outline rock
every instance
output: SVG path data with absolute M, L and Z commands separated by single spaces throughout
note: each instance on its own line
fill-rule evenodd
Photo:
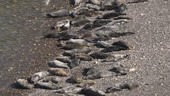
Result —
M 71 68 L 71 69 L 80 65 L 80 59 L 74 58 L 76 59 L 72 59 L 72 62 L 67 65 Z
M 119 84 L 114 84 L 116 85 L 112 87 L 108 87 L 106 90 L 106 93 L 111 93 L 124 90 L 125 89 L 132 90 L 138 87 L 139 85 L 136 83 L 117 83 Z
M 88 3 L 90 4 L 86 4 L 86 7 L 90 9 L 92 9 L 98 11 L 100 10 L 100 7 L 97 5 L 92 4 Z
M 67 82 L 75 84 L 79 84 L 83 81 L 81 77 L 75 76 L 71 76 L 67 81 Z
M 57 60 L 53 60 L 53 61 L 48 62 L 48 64 L 50 67 L 59 68 L 66 68 L 64 69 L 68 68 L 68 67 L 67 63 L 63 63 L 63 62 Z
M 98 90 L 92 87 L 88 87 L 90 88 L 84 88 L 78 93 L 83 94 L 89 96 L 106 96 L 105 92 L 104 92 L 100 90 Z
M 48 13 L 47 16 L 55 18 L 67 16 L 71 15 L 70 14 L 69 10 L 64 9 L 60 9 L 62 10 L 59 10 L 55 12 Z
M 65 87 L 61 89 L 56 90 L 55 92 L 60 93 L 77 93 L 81 91 L 82 89 L 83 88 L 72 86 L 68 86 L 70 87 Z M 74 94 L 73 96 L 75 96 Z
M 122 66 L 117 66 L 113 67 L 113 68 L 108 71 L 110 71 L 114 72 L 117 76 L 122 75 L 126 75 L 128 71 L 129 70 L 127 70 Z
M 55 90 L 58 89 L 62 88 L 62 87 L 52 82 L 44 82 L 40 81 L 35 84 L 36 88 L 49 89 Z
M 91 57 L 95 59 L 105 59 L 109 57 L 111 55 L 101 52 L 94 52 L 90 54 Z
M 24 79 L 18 79 L 16 83 L 16 87 L 22 88 L 25 89 L 31 89 L 35 86 L 32 84 L 28 83 L 28 81 Z
M 58 68 L 51 68 L 48 70 L 52 75 L 63 76 L 68 76 L 68 74 L 64 69 Z
M 65 63 L 71 63 L 71 60 L 67 57 L 58 57 L 55 59 Z
M 61 31 L 70 29 L 70 27 L 71 21 L 69 20 L 61 20 L 63 21 L 59 21 L 54 25 L 54 29 L 57 29 L 57 31 Z
M 43 72 L 38 72 L 34 74 L 33 75 L 32 77 L 31 75 L 30 81 L 33 83 L 35 83 L 44 78 L 50 74 L 48 71 L 41 71 Z
M 115 42 L 112 44 L 113 45 L 102 50 L 102 52 L 109 52 L 118 51 L 125 50 L 129 50 L 130 48 L 127 43 L 126 43 L 122 41 L 119 41 Z

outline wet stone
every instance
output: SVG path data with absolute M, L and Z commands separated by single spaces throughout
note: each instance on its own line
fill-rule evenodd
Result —
M 30 79 L 31 82 L 34 83 L 35 83 L 44 78 L 50 74 L 48 71 L 41 71 L 43 72 L 38 72 L 32 75 Z
M 48 13 L 47 16 L 55 18 L 67 16 L 71 15 L 70 14 L 69 10 L 64 9 L 60 9 L 62 10 L 59 10 L 55 12 Z
M 18 88 L 27 89 L 31 89 L 35 86 L 34 85 L 29 83 L 27 80 L 23 79 L 18 79 L 16 83 L 16 87 Z
M 92 87 L 88 87 L 90 88 L 84 88 L 78 93 L 83 94 L 89 96 L 106 96 L 105 92 L 104 92 L 100 90 L 98 90 Z
M 63 62 L 57 60 L 53 60 L 53 61 L 48 62 L 49 67 L 59 68 L 63 68 L 67 69 L 68 67 L 67 63 L 63 63 Z

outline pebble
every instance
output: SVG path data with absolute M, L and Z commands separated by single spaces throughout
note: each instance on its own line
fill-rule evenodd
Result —
M 104 92 L 100 90 L 98 90 L 92 87 L 88 87 L 90 88 L 84 88 L 78 93 L 83 94 L 87 96 L 106 96 L 105 92 Z
M 60 9 L 62 10 L 59 10 L 55 12 L 48 13 L 47 16 L 52 17 L 58 18 L 59 17 L 69 16 L 70 15 L 70 11 L 65 9 Z
M 49 73 L 53 74 L 51 75 L 64 76 L 68 76 L 68 74 L 64 69 L 58 68 L 51 68 L 47 71 L 49 71 Z
M 20 88 L 27 89 L 31 89 L 35 86 L 32 84 L 28 83 L 28 81 L 24 79 L 18 79 L 16 83 L 17 85 L 15 86 Z
M 42 72 L 38 72 L 34 74 L 33 73 L 33 77 L 32 75 L 30 79 L 32 83 L 35 83 L 44 78 L 50 74 L 48 71 L 40 71 Z
M 49 67 L 59 68 L 63 68 L 67 69 L 68 67 L 67 63 L 62 62 L 57 60 L 53 60 L 53 61 L 48 62 Z

